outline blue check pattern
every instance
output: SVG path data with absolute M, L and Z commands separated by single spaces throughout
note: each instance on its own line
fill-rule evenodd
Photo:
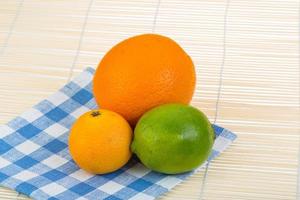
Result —
M 97 108 L 91 90 L 91 84 L 94 71 L 92 68 L 88 68 L 76 78 L 47 99 L 42 101 L 24 113 L 14 119 L 5 125 L 0 126 L 0 185 L 6 187 L 10 188 L 38 200 L 68 200 L 72 199 L 85 200 L 89 199 L 94 200 L 102 199 L 109 200 L 132 199 L 141 200 L 149 200 L 154 199 L 171 189 L 194 172 L 177 175 L 167 175 L 154 172 L 146 168 L 134 158 L 125 166 L 116 172 L 104 175 L 96 175 L 90 174 L 78 168 L 70 156 L 68 149 L 68 133 L 74 121 L 82 114 L 89 110 Z M 217 136 L 212 153 L 208 160 L 213 159 L 228 147 L 235 140 L 236 135 L 227 130 L 215 125 L 214 126 L 215 132 Z

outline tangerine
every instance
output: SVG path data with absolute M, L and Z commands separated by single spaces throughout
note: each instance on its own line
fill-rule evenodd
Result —
M 81 168 L 89 172 L 96 174 L 103 174 L 112 172 L 120 168 L 127 163 L 131 156 L 130 146 L 132 139 L 132 130 L 129 124 L 123 117 L 116 113 L 108 110 L 101 109 L 88 112 L 79 117 L 79 119 L 73 124 L 69 138 L 69 147 L 70 153 L 73 159 L 79 166 Z

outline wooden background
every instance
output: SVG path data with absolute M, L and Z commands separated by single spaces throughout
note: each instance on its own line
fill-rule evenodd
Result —
M 299 1 L 291 0 L 160 0 L 0 0 L 0 123 L 5 123 L 25 110 L 54 92 L 68 81 L 69 77 L 75 76 L 88 66 L 95 67 L 105 53 L 116 43 L 130 36 L 153 31 L 172 37 L 189 53 L 197 67 L 197 89 L 193 103 L 207 114 L 213 122 L 215 118 L 218 124 L 230 129 L 238 135 L 237 141 L 224 153 L 209 165 L 206 173 L 204 169 L 166 195 L 161 199 L 198 199 L 217 200 L 221 199 L 240 200 L 255 199 L 259 200 L 296 199 L 297 190 L 299 135 Z M 8 189 L 0 188 L 0 199 L 27 199 Z M 216 107 L 219 113 L 216 118 Z M 219 96 L 219 104 L 215 104 Z M 154 24 L 156 12 L 157 18 Z

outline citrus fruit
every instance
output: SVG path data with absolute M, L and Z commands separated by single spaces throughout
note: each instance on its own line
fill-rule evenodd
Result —
M 195 86 L 195 71 L 193 63 L 191 59 L 183 49 L 174 41 L 167 37 L 155 34 L 145 34 L 129 38 L 121 42 L 112 48 L 103 58 L 99 64 L 94 77 L 93 86 L 94 97 L 101 108 L 108 109 L 117 112 L 127 119 L 131 125 L 135 125 L 140 116 L 150 109 L 159 105 L 167 103 L 179 103 L 188 104 L 192 97 Z
M 145 166 L 155 171 L 168 174 L 175 174 L 190 171 L 201 165 L 208 157 L 212 148 L 214 140 L 214 131 L 208 119 L 202 112 L 191 106 L 180 104 L 167 104 L 154 108 L 143 115 L 137 124 L 134 133 L 134 139 L 131 148 Z
M 120 168 L 127 163 L 131 156 L 130 146 L 132 139 L 132 130 L 129 124 L 123 117 L 116 113 L 108 110 L 101 109 L 88 112 L 84 114 L 76 121 L 71 130 L 69 138 L 69 147 L 70 153 L 74 160 L 79 166 L 81 168 L 89 172 L 96 174 L 103 174 L 112 172 Z

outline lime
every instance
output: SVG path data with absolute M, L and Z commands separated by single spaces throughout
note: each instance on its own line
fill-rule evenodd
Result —
M 151 110 L 144 114 L 138 122 L 134 131 L 134 139 L 131 146 L 131 149 L 138 157 L 145 166 L 155 171 L 168 174 L 176 174 L 190 171 L 201 165 L 208 157 L 212 149 L 214 138 L 214 132 L 210 122 L 202 112 L 191 106 L 180 104 L 165 104 Z

